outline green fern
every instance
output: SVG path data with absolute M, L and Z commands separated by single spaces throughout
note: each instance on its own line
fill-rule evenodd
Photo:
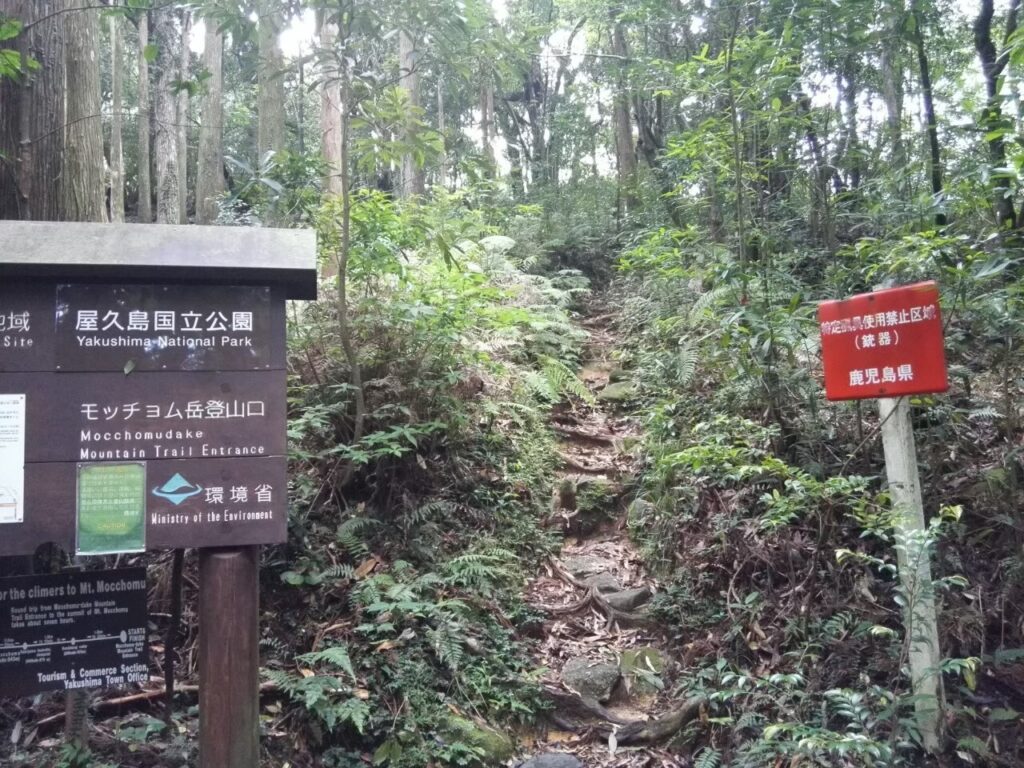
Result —
M 323 580 L 335 581 L 344 580 L 351 580 L 355 578 L 355 570 L 351 565 L 345 564 L 337 564 L 329 567 L 320 573 L 320 578 Z
M 726 285 L 715 288 L 700 295 L 697 299 L 691 306 L 688 316 L 688 321 L 691 326 L 696 327 L 711 316 L 711 309 L 721 301 L 732 294 L 734 290 L 731 286 Z
M 694 768 L 720 768 L 722 756 L 720 751 L 710 747 L 705 747 L 696 755 L 694 763 Z
M 299 656 L 298 660 L 309 664 L 324 663 L 334 666 L 344 671 L 354 681 L 356 676 L 347 648 L 343 646 L 334 646 L 324 649 Z
M 441 663 L 453 671 L 458 671 L 464 655 L 464 646 L 461 639 L 465 633 L 465 628 L 459 624 L 444 622 L 435 629 L 427 630 L 426 636 Z
M 460 505 L 448 500 L 433 500 L 403 513 L 401 520 L 401 528 L 406 532 L 433 519 L 450 517 L 460 511 Z
M 968 750 L 982 757 L 988 757 L 991 753 L 989 746 L 982 740 L 974 736 L 969 736 L 958 739 L 957 746 L 960 749 Z
M 372 528 L 377 527 L 381 524 L 371 518 L 361 517 L 354 517 L 342 522 L 337 531 L 337 538 L 348 554 L 355 560 L 362 560 L 369 556 L 370 551 L 364 540 L 368 531 Z
M 493 548 L 486 551 L 467 553 L 452 559 L 444 565 L 444 574 L 446 581 L 456 586 L 473 589 L 486 594 L 492 594 L 498 586 L 512 582 L 514 575 L 507 565 L 516 561 L 516 555 L 507 549 Z
M 685 387 L 691 384 L 696 373 L 699 357 L 699 351 L 690 339 L 680 338 L 678 345 L 679 349 L 677 364 L 677 382 L 681 387 Z
M 541 359 L 543 376 L 548 383 L 551 390 L 558 395 L 575 396 L 589 405 L 594 405 L 597 401 L 586 385 L 569 366 L 555 358 L 546 357 Z

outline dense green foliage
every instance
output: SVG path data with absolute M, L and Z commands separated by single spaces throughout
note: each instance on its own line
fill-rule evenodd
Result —
M 524 584 L 560 542 L 544 524 L 561 459 L 548 420 L 553 407 L 591 407 L 594 396 L 576 375 L 585 338 L 576 317 L 586 297 L 615 318 L 616 362 L 633 385 L 620 416 L 641 428 L 626 524 L 658 586 L 652 609 L 676 657 L 663 703 L 708 696 L 700 716 L 664 748 L 696 766 L 911 766 L 925 764 L 907 665 L 910 640 L 901 611 L 921 598 L 900 583 L 896 554 L 911 543 L 895 535 L 874 402 L 830 404 L 823 398 L 816 303 L 889 284 L 935 279 L 941 287 L 951 390 L 911 399 L 929 527 L 921 538 L 935 571 L 946 696 L 944 757 L 949 765 L 1011 766 L 1024 761 L 1024 560 L 1022 411 L 1024 371 L 1023 109 L 1019 81 L 1024 52 L 1017 0 L 971 4 L 932 0 L 682 0 L 674 2 L 420 0 L 399 4 L 317 0 L 271 3 L 304 38 L 277 73 L 285 84 L 284 145 L 262 155 L 256 142 L 265 2 L 164 3 L 226 33 L 223 225 L 315 227 L 324 274 L 319 301 L 289 309 L 289 445 L 292 474 L 289 544 L 266 552 L 264 568 L 266 744 L 273 765 L 494 765 L 510 759 L 509 733 L 537 722 L 549 705 L 530 655 L 545 619 L 523 597 Z M 158 762 L 193 758 L 187 712 L 176 734 L 145 718 L 123 726 L 119 738 Z M 0 87 L 18 86 L 38 64 L 16 51 L 22 23 L 0 11 Z M 174 87 L 194 106 L 210 76 L 194 54 Z M 591 489 L 579 508 L 615 516 L 614 495 Z M 117 12 L 129 28 L 157 6 L 133 0 Z M 141 158 L 129 142 L 125 166 L 130 204 Z M 185 176 L 191 182 L 198 126 L 188 123 Z M 15 765 L 37 761 L 33 745 L 13 739 Z M 21 735 L 25 712 L 2 709 L 3 724 Z M 125 66 L 127 102 L 140 90 L 136 68 Z M 401 174 L 423 176 L 425 195 L 409 193 Z M 68 747 L 58 764 L 86 765 L 89 756 Z M 415 43 L 415 88 L 401 43 Z M 344 103 L 330 115 L 328 87 Z M 128 114 L 126 132 L 150 116 Z

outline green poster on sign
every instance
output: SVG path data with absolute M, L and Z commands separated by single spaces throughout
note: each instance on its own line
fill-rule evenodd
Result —
M 77 525 L 77 555 L 98 555 L 145 551 L 146 470 L 145 463 L 97 464 L 78 464 Z

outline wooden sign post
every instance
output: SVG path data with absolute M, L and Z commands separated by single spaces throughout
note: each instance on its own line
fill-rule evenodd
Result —
M 310 231 L 223 227 L 0 222 L 0 556 L 29 554 L 49 542 L 81 557 L 165 548 L 200 548 L 200 761 L 204 768 L 246 768 L 258 764 L 258 545 L 284 542 L 287 533 L 285 300 L 316 298 L 316 236 Z M 75 690 L 117 683 L 97 679 L 49 686 Z
M 819 305 L 826 390 L 829 400 L 878 398 L 889 493 L 896 513 L 897 556 L 902 589 L 905 600 L 904 620 L 917 719 L 924 748 L 931 753 L 939 752 L 943 704 L 941 657 L 927 535 L 908 395 L 944 392 L 948 387 L 938 291 L 934 281 L 897 288 L 885 289 Z

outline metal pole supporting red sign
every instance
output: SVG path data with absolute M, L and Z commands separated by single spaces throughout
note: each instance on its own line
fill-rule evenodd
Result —
M 948 385 L 938 287 L 933 281 L 882 290 L 819 304 L 818 310 L 827 397 L 831 400 L 878 399 L 889 492 L 896 515 L 897 555 L 905 601 L 904 622 L 909 644 L 909 659 L 916 714 L 924 748 L 931 753 L 939 752 L 942 700 L 939 640 L 920 481 L 907 396 L 946 392 Z

